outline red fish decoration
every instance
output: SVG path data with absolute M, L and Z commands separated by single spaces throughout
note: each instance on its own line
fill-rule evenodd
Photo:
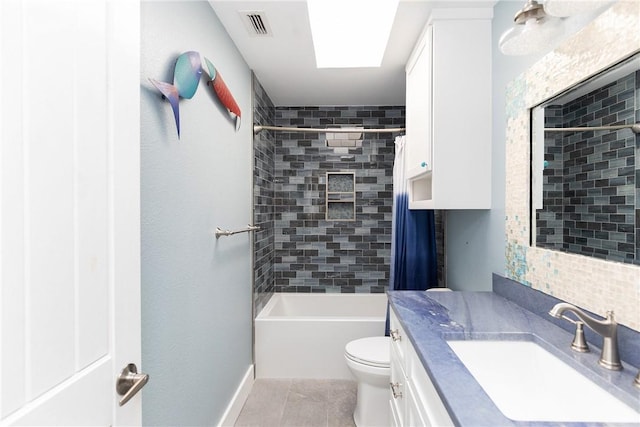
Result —
M 234 115 L 236 120 L 236 131 L 239 130 L 241 121 L 241 111 L 238 105 L 220 74 L 209 60 L 205 57 L 203 57 L 207 66 L 210 79 L 210 81 L 206 83 L 211 86 L 219 99 L 228 111 Z

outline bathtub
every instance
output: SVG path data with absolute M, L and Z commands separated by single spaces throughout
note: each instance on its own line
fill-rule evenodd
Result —
M 302 378 L 325 379 L 353 379 L 344 359 L 344 347 L 349 341 L 363 337 L 384 335 L 387 301 L 386 294 L 312 294 L 276 293 L 257 316 L 255 322 L 255 366 L 257 378 Z

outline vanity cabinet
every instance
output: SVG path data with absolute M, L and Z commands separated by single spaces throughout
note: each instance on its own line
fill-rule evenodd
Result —
M 454 425 L 446 409 L 419 358 L 408 339 L 394 312 L 390 310 L 391 349 L 390 364 L 391 369 L 390 386 L 390 424 L 395 427 L 412 426 L 436 426 L 441 427 Z
M 406 171 L 410 209 L 489 209 L 491 205 L 491 29 L 492 9 L 474 9 L 435 9 L 432 14 L 406 65 Z

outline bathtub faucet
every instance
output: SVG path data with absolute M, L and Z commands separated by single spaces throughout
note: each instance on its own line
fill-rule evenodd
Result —
M 608 311 L 606 320 L 598 320 L 590 316 L 582 310 L 571 304 L 562 302 L 557 304 L 550 310 L 549 314 L 556 318 L 561 318 L 563 313 L 567 311 L 574 313 L 580 320 L 594 331 L 603 337 L 603 343 L 601 355 L 598 363 L 605 368 L 612 370 L 621 370 L 622 366 L 619 357 L 617 339 L 617 323 L 614 319 L 613 311 Z

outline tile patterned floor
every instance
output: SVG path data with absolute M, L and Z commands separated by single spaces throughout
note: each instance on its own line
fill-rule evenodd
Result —
M 352 417 L 356 402 L 356 392 L 357 386 L 355 381 L 343 380 L 278 379 L 259 379 L 255 381 L 251 392 L 235 424 L 235 427 L 355 427 Z

